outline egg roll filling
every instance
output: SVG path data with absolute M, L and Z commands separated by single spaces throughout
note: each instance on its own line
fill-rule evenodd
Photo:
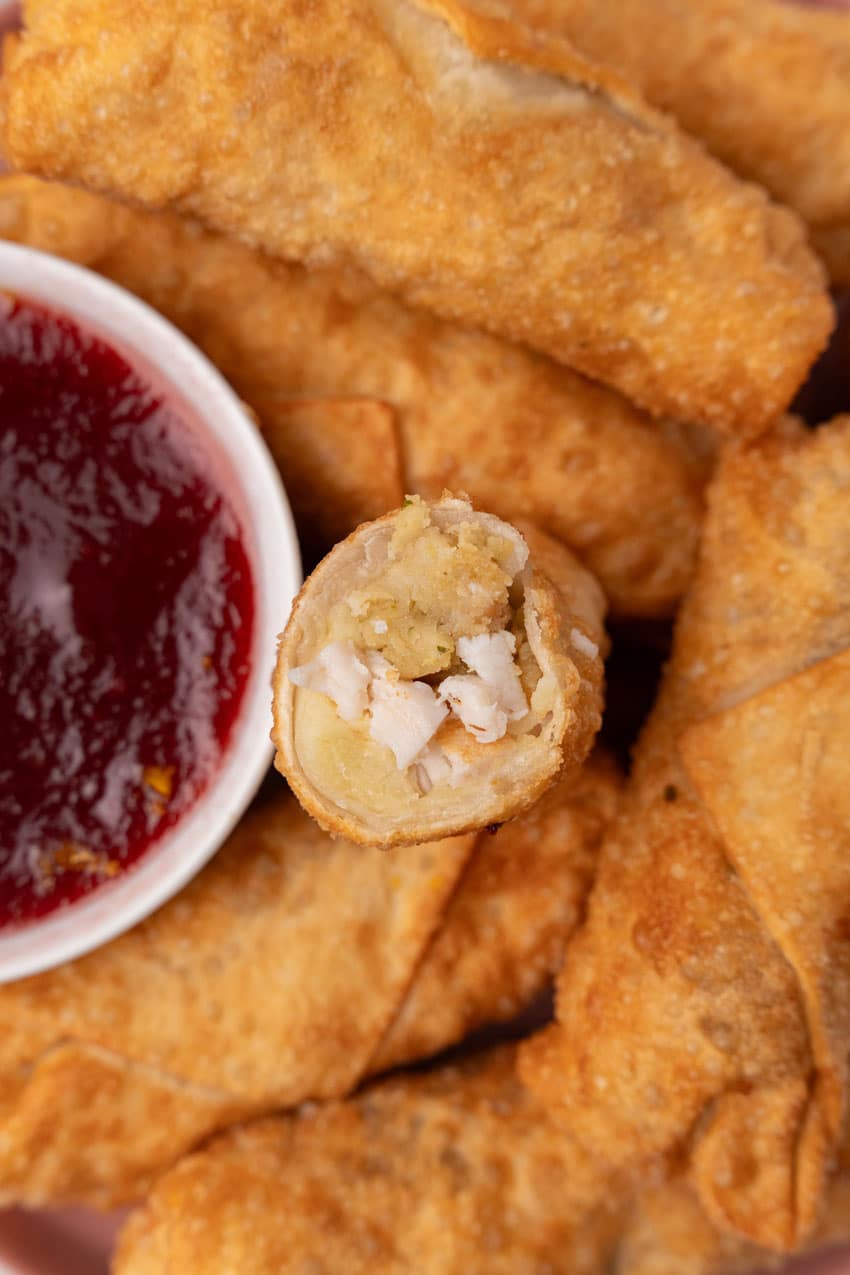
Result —
M 427 505 L 413 497 L 399 515 L 384 564 L 365 585 L 354 589 L 328 609 L 324 640 L 314 657 L 289 671 L 289 681 L 332 702 L 335 712 L 334 735 L 348 734 L 352 743 L 369 741 L 392 756 L 394 769 L 404 775 L 411 792 L 424 795 L 445 782 L 453 787 L 469 774 L 480 748 L 526 735 L 538 735 L 550 714 L 555 686 L 542 674 L 526 635 L 522 575 L 529 549 L 517 533 L 501 535 L 479 520 L 467 519 L 442 528 L 434 524 Z M 344 764 L 346 748 L 332 750 Z

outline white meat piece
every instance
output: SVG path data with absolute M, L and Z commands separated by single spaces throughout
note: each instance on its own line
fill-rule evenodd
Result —
M 450 738 L 444 738 L 438 742 L 430 743 L 416 759 L 417 778 L 423 792 L 427 792 L 437 784 L 447 783 L 454 788 L 469 771 L 470 767 L 463 750 L 457 748 L 457 742 Z
M 333 701 L 341 718 L 349 722 L 362 718 L 368 706 L 368 689 L 371 676 L 370 671 L 350 641 L 336 641 L 323 648 L 314 659 L 289 671 L 288 675 L 290 682 L 299 687 L 323 693 Z
M 427 793 L 435 786 L 451 780 L 452 774 L 452 767 L 442 748 L 436 743 L 429 743 L 415 761 L 416 778 L 423 794 Z
M 464 664 L 486 684 L 494 693 L 497 705 L 506 713 L 508 720 L 519 720 L 528 713 L 528 705 L 514 658 L 516 643 L 515 636 L 506 630 L 498 633 L 459 638 L 457 645 L 457 652 Z
M 440 686 L 439 697 L 450 705 L 452 711 L 460 720 L 465 728 L 479 743 L 491 743 L 503 737 L 506 731 L 508 719 L 507 713 L 498 705 L 496 692 L 476 674 L 453 676 L 445 679 Z
M 580 631 L 574 627 L 570 630 L 570 639 L 573 647 L 577 650 L 590 658 L 595 658 L 599 653 L 599 646 Z
M 373 675 L 370 687 L 370 734 L 373 740 L 392 749 L 399 770 L 406 770 L 429 743 L 449 712 L 426 682 L 402 680 L 395 669 L 382 657 L 371 652 L 367 657 Z
M 428 745 L 416 760 L 417 779 L 423 793 L 427 793 L 433 787 L 439 784 L 446 783 L 455 788 L 469 773 L 471 768 L 469 747 L 476 748 L 477 742 L 465 731 L 461 730 L 456 733 L 443 731 L 438 739 Z

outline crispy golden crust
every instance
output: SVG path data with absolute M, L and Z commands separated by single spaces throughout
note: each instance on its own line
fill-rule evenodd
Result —
M 136 1200 L 148 1190 L 157 1173 L 195 1146 L 202 1137 L 235 1121 L 253 1108 L 237 1095 L 185 1081 L 179 1075 L 83 1039 L 62 1040 L 58 1031 L 51 1037 L 45 1014 L 25 1013 L 15 1054 L 5 1044 L 2 1063 L 3 1104 L 0 1113 L 0 1198 L 4 1206 L 16 1203 L 39 1206 L 81 1203 L 102 1209 Z M 128 987 L 126 997 L 144 993 L 144 977 L 139 992 Z M 1 1010 L 5 1029 L 9 997 Z M 149 1042 L 153 1055 L 157 1043 L 155 1030 Z M 105 1010 L 109 1010 L 107 997 L 98 997 Z M 167 1012 L 172 998 L 167 996 L 162 1007 Z M 85 995 L 83 1010 L 92 1004 Z
M 615 1265 L 617 1275 L 747 1275 L 785 1266 L 787 1260 L 713 1227 L 700 1206 L 697 1196 L 685 1181 L 678 1180 L 643 1195 L 625 1228 Z M 850 1241 L 850 1178 L 842 1175 L 831 1184 L 826 1201 L 826 1209 L 810 1242 L 802 1251 L 814 1253 L 829 1246 Z M 837 1263 L 829 1266 L 813 1268 L 812 1275 L 839 1275 L 846 1267 Z
M 426 418 L 421 412 L 400 414 L 406 489 L 436 500 L 444 489 L 466 491 L 475 503 L 511 521 L 526 517 L 577 553 L 603 586 L 615 614 L 650 616 L 668 614 L 690 579 L 702 517 L 702 490 L 711 468 L 712 440 L 708 431 L 647 420 L 623 398 L 523 349 L 486 336 L 440 325 L 453 335 L 453 351 L 430 346 L 431 357 L 441 357 L 437 393 Z
M 313 1270 L 359 1275 L 538 1275 L 598 1275 L 613 1240 L 617 1202 L 604 1179 L 519 1085 L 515 1077 L 512 1051 L 506 1049 L 426 1074 L 387 1081 L 350 1100 L 238 1129 L 183 1162 L 159 1182 L 145 1207 L 131 1219 L 121 1239 L 115 1275 L 226 1275 L 293 1275 Z
M 4 1199 L 121 1198 L 135 1195 L 159 1162 L 156 1145 L 168 1144 L 171 1158 L 234 1115 L 347 1092 L 358 1082 L 397 1008 L 474 846 L 471 837 L 410 850 L 410 859 L 367 852 L 361 862 L 350 844 L 329 842 L 288 796 L 244 820 L 215 861 L 175 900 L 130 933 L 80 961 L 0 989 L 0 1047 L 4 1082 L 0 1089 L 0 1194 Z M 182 1090 L 183 1116 L 172 1127 L 159 1125 L 158 1104 L 175 1105 L 175 1090 Z M 86 1099 L 98 1085 L 92 1074 L 114 1076 L 95 1109 Z M 92 1133 L 75 1148 L 70 1136 L 80 1127 Z M 53 1126 L 58 1133 L 39 1145 L 39 1134 Z M 114 1144 L 103 1162 L 103 1144 Z M 23 1144 L 39 1155 L 21 1155 Z
M 611 758 L 596 752 L 579 775 L 560 780 L 524 817 L 505 824 L 494 834 L 480 835 L 476 848 L 398 1014 L 368 1067 L 371 1074 L 432 1054 L 447 1041 L 460 1038 L 475 1028 L 513 1018 L 539 995 L 562 965 L 566 944 L 581 919 L 603 831 L 614 815 L 620 794 L 620 776 Z
M 305 754 L 306 708 L 300 717 L 299 703 L 304 693 L 290 681 L 289 673 L 314 658 L 325 641 L 327 614 L 352 590 L 363 587 L 386 560 L 389 544 L 403 510 L 397 510 L 360 527 L 325 558 L 303 584 L 279 644 L 273 687 L 275 763 L 304 808 L 327 832 L 365 846 L 405 846 L 478 830 L 511 818 L 531 808 L 558 776 L 575 774 L 586 760 L 601 722 L 607 640 L 603 622 L 606 604 L 598 584 L 564 546 L 528 524 L 523 530 L 530 550 L 529 564 L 522 573 L 526 632 L 541 673 L 551 680 L 554 692 L 550 718 L 523 751 L 488 745 L 479 745 L 473 781 L 433 788 L 426 799 L 412 789 L 405 809 L 386 812 L 369 805 L 369 795 L 348 779 L 343 762 L 334 767 L 335 794 Z M 498 534 L 517 535 L 515 529 L 491 515 L 471 509 L 466 502 L 448 496 L 428 504 L 429 516 L 438 527 L 470 519 Z M 575 646 L 576 631 L 593 645 L 592 655 Z M 324 740 L 311 741 L 312 754 L 326 756 Z
M 651 103 L 672 113 L 687 130 L 703 140 L 712 152 L 743 176 L 760 182 L 778 199 L 798 211 L 805 220 L 836 284 L 850 284 L 850 15 L 768 0 L 624 0 L 607 5 L 594 0 L 507 0 L 518 20 L 541 26 L 572 41 L 586 56 L 610 63 L 628 75 Z
M 375 519 L 402 502 L 405 492 L 395 411 L 389 404 L 366 398 L 282 400 L 269 396 L 256 402 L 265 439 L 281 473 L 301 537 L 319 557 L 329 546 L 345 538 L 359 523 Z
M 708 432 L 652 422 L 623 398 L 527 350 L 409 309 L 354 273 L 281 264 L 175 216 L 146 214 L 71 188 L 17 175 L 0 178 L 0 236 L 56 253 L 95 269 L 147 300 L 184 330 L 218 366 L 257 415 L 284 477 L 307 548 L 325 552 L 360 523 L 398 505 L 405 490 L 436 500 L 445 488 L 466 491 L 477 504 L 507 518 L 526 516 L 576 551 L 601 581 L 617 613 L 654 615 L 669 612 L 686 586 L 693 563 L 701 516 Z
M 827 337 L 833 319 L 820 271 L 797 218 L 728 173 L 610 72 L 591 66 L 565 44 L 446 0 L 338 0 L 270 7 L 260 0 L 151 3 L 141 18 L 129 0 L 58 0 L 29 14 L 29 29 L 9 57 L 6 84 L 6 146 L 17 165 L 192 215 L 288 259 L 363 268 L 380 284 L 448 319 L 476 324 L 532 346 L 627 393 L 650 410 L 749 434 L 760 431 L 786 406 Z
M 155 1176 L 206 1135 L 240 1118 L 311 1098 L 343 1093 L 391 1060 L 414 1059 L 452 1044 L 473 1028 L 504 1017 L 504 997 L 521 1009 L 543 989 L 577 920 L 604 818 L 612 812 L 619 783 L 610 763 L 600 756 L 573 784 L 555 788 L 544 810 L 497 832 L 416 851 L 374 852 L 324 837 L 287 795 L 245 819 L 224 849 L 187 890 L 150 920 L 103 949 L 69 966 L 0 990 L 0 1201 L 36 1204 L 79 1202 L 107 1206 L 143 1196 Z M 506 966 L 505 950 L 526 961 L 526 970 Z M 522 850 L 521 872 L 512 856 Z
M 576 1135 L 617 1162 L 632 1163 L 690 1140 L 690 1170 L 709 1218 L 770 1248 L 797 1245 L 815 1223 L 846 1107 L 850 880 L 846 783 L 850 558 L 850 418 L 808 434 L 790 421 L 758 445 L 727 453 L 713 487 L 700 565 L 682 614 L 660 700 L 641 742 L 623 811 L 605 842 L 586 927 L 572 947 L 559 985 L 559 1025 L 529 1046 L 522 1063 L 527 1080 L 559 1107 Z
M 680 752 L 709 817 L 721 834 L 728 859 L 745 886 L 767 928 L 797 976 L 806 1014 L 814 1067 L 810 1096 L 811 1109 L 799 1136 L 797 1199 L 808 1189 L 804 1175 L 807 1159 L 830 1153 L 844 1120 L 847 1077 L 847 1042 L 850 1037 L 850 795 L 847 741 L 841 722 L 850 719 L 850 648 L 692 726 L 680 737 Z M 730 1219 L 737 1218 L 734 1185 L 723 1193 L 723 1214 Z M 705 1157 L 694 1165 L 700 1180 L 712 1175 L 715 1157 Z

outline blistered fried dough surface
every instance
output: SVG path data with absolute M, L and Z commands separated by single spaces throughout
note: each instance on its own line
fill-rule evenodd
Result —
M 524 817 L 506 823 L 496 834 L 483 834 L 403 1003 L 370 1065 L 371 1073 L 433 1054 L 445 1041 L 459 1039 L 473 1028 L 512 1018 L 532 1002 L 553 972 L 560 969 L 567 943 L 582 917 L 603 832 L 615 813 L 620 793 L 620 776 L 613 761 L 602 753 L 594 753 L 578 776 L 561 779 Z
M 775 1269 L 785 1269 L 786 1261 L 731 1234 L 718 1231 L 706 1217 L 693 1190 L 685 1182 L 677 1180 L 643 1195 L 625 1228 L 615 1263 L 616 1275 L 753 1275 Z M 835 1179 L 828 1192 L 825 1211 L 810 1242 L 803 1249 L 812 1254 L 836 1244 L 846 1244 L 850 1239 L 850 1178 L 844 1175 Z M 827 1268 L 813 1267 L 817 1275 L 840 1275 L 842 1267 L 838 1261 Z M 794 1267 L 803 1273 L 806 1267 Z
M 288 798 L 244 821 L 212 866 L 163 910 L 101 951 L 50 972 L 0 989 L 4 1082 L 0 1090 L 0 1190 L 8 1198 L 75 1197 L 88 1190 L 90 1174 L 104 1173 L 99 1185 L 105 1198 L 122 1198 L 134 1171 L 146 1170 L 151 1133 L 138 1120 L 146 1099 L 148 1118 L 158 1124 L 159 1093 L 183 1088 L 189 1125 L 210 1126 L 210 1106 L 219 1108 L 212 1127 L 242 1111 L 346 1092 L 357 1083 L 393 1015 L 472 850 L 471 838 L 413 850 L 410 861 L 383 861 L 374 853 L 355 863 L 350 845 L 329 842 Z M 105 1070 L 120 1062 L 117 1088 L 130 1090 L 142 1144 L 110 1150 L 117 1164 L 100 1163 L 113 1136 L 109 1102 L 103 1104 L 99 1140 L 85 1096 L 85 1078 L 92 1065 Z M 67 1122 L 92 1134 L 76 1151 L 81 1177 L 71 1176 L 61 1154 Z M 72 1050 L 79 1077 L 60 1088 L 49 1063 L 55 1051 Z M 31 1120 L 50 1121 L 60 1130 L 55 1158 L 49 1144 L 36 1156 Z M 115 1101 L 116 1122 L 123 1120 L 124 1102 Z M 136 1084 L 127 1073 L 142 1063 Z M 175 1154 L 183 1150 L 175 1129 Z
M 572 947 L 559 986 L 559 1025 L 528 1046 L 523 1066 L 528 1080 L 560 1109 L 576 1136 L 615 1161 L 633 1164 L 675 1145 L 690 1148 L 690 1173 L 710 1220 L 773 1249 L 797 1245 L 814 1225 L 846 1109 L 849 988 L 850 856 L 846 758 L 850 695 L 850 419 L 843 418 L 811 434 L 789 421 L 759 444 L 726 456 L 711 490 L 701 561 L 682 614 L 660 699 L 641 742 L 623 812 L 605 842 L 586 927 Z
M 611 1245 L 616 1201 L 608 1202 L 605 1180 L 516 1081 L 512 1052 L 506 1049 L 429 1073 L 385 1081 L 351 1100 L 238 1129 L 182 1162 L 159 1183 L 144 1208 L 132 1217 L 122 1237 L 115 1267 L 116 1275 L 230 1275 L 301 1275 L 309 1271 L 359 1275 L 540 1275 L 599 1275 Z
M 612 64 L 629 76 L 652 104 L 669 111 L 733 170 L 764 185 L 775 197 L 798 211 L 809 225 L 815 245 L 824 257 L 835 283 L 850 283 L 850 15 L 773 0 L 621 0 L 616 5 L 589 0 L 508 0 L 518 20 L 535 23 L 569 39 L 589 57 Z
M 406 490 L 437 500 L 445 488 L 466 491 L 477 503 L 507 518 L 525 515 L 574 549 L 598 576 L 616 612 L 653 615 L 669 611 L 684 590 L 692 567 L 701 516 L 705 432 L 655 424 L 618 395 L 517 346 L 407 308 L 355 273 L 284 265 L 175 216 L 146 214 L 70 188 L 21 176 L 0 177 L 0 236 L 48 250 L 95 269 L 146 299 L 185 331 L 218 366 L 257 415 L 286 482 L 302 536 L 322 553 L 364 521 L 399 505 Z
M 809 251 L 798 219 L 728 173 L 613 74 L 584 62 L 568 45 L 450 0 L 336 0 L 268 7 L 260 0 L 150 3 L 142 21 L 130 0 L 65 0 L 33 11 L 27 33 L 7 58 L 5 145 L 17 166 L 191 215 L 278 255 L 316 265 L 357 266 L 410 302 L 528 344 L 622 391 L 651 410 L 749 435 L 760 430 L 787 405 L 826 338 L 833 319 L 820 268 Z
M 400 505 L 405 491 L 395 410 L 387 403 L 368 398 L 287 400 L 271 396 L 257 401 L 264 436 L 283 478 L 300 536 L 314 554 L 321 555 L 329 546 L 346 537 L 354 527 Z
M 438 502 L 408 499 L 403 508 L 359 528 L 322 561 L 303 586 L 281 639 L 274 681 L 274 730 L 277 764 L 306 810 L 329 832 L 365 845 L 406 845 L 486 827 L 529 809 L 561 772 L 573 774 L 584 761 L 600 724 L 605 650 L 604 599 L 595 581 L 563 546 L 528 524 L 517 528 L 448 494 Z
M 104 1206 L 139 1198 L 157 1175 L 206 1135 L 234 1121 L 311 1098 L 340 1094 L 392 1061 L 435 1053 L 484 1023 L 533 1001 L 560 964 L 563 947 L 577 920 L 602 829 L 617 802 L 618 778 L 610 763 L 599 756 L 573 784 L 558 784 L 526 833 L 521 820 L 497 832 L 399 852 L 371 851 L 323 836 L 287 795 L 245 819 L 224 849 L 188 889 L 151 919 L 98 952 L 61 969 L 0 989 L 0 1201 L 38 1204 L 82 1202 Z M 524 969 L 508 968 L 505 950 L 524 959 Z M 441 1010 L 432 1013 L 438 983 Z M 520 873 L 512 853 L 523 853 Z

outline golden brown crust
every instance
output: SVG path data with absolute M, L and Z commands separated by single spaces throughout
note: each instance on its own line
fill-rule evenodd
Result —
M 140 1198 L 150 1186 L 158 1172 L 195 1147 L 201 1138 L 243 1116 L 254 1107 L 237 1095 L 189 1082 L 157 1065 L 97 1045 L 93 1028 L 87 1028 L 92 1039 L 63 1040 L 57 1031 L 51 1043 L 39 1050 L 39 1015 L 25 1013 L 20 1031 L 31 1039 L 31 1053 L 24 1044 L 16 1058 L 4 1047 L 2 1060 L 4 1099 L 0 1115 L 0 1198 L 5 1206 L 17 1203 L 40 1206 L 82 1203 L 105 1209 Z M 153 1055 L 157 1034 L 152 1031 L 149 1046 Z M 2 1009 L 4 1027 L 8 1002 Z M 170 1007 L 166 997 L 163 1012 Z
M 302 540 L 321 555 L 328 547 L 344 538 L 360 523 L 377 518 L 403 501 L 405 490 L 395 412 L 390 404 L 367 398 L 282 399 L 271 395 L 255 400 L 265 440 L 280 471 Z
M 786 1267 L 786 1260 L 715 1228 L 700 1207 L 699 1200 L 686 1181 L 676 1180 L 643 1194 L 626 1226 L 615 1263 L 617 1275 L 746 1275 Z M 826 1200 L 826 1209 L 810 1242 L 803 1251 L 814 1253 L 831 1245 L 850 1242 L 850 1179 L 843 1175 L 832 1183 Z M 843 1268 L 839 1258 L 834 1265 L 816 1265 L 811 1269 L 819 1275 L 839 1275 Z
M 807 1019 L 814 1069 L 807 1101 L 812 1108 L 801 1131 L 795 1126 L 792 1137 L 825 1144 L 809 1148 L 811 1157 L 830 1156 L 844 1123 L 847 1080 L 847 1042 L 850 1037 L 850 793 L 847 782 L 847 741 L 841 725 L 850 712 L 850 648 L 694 725 L 680 737 L 679 748 L 689 774 L 715 827 L 720 831 L 727 857 L 798 979 Z M 718 1196 L 714 1216 L 736 1218 L 736 1185 L 703 1191 L 704 1197 Z M 808 1184 L 801 1169 L 796 1185 L 797 1206 L 804 1215 L 817 1216 L 820 1182 L 810 1183 L 816 1194 L 811 1201 L 803 1199 Z M 711 1163 L 696 1165 L 701 1177 L 712 1173 Z M 794 1150 L 801 1163 L 806 1159 L 804 1145 Z
M 415 975 L 409 991 L 369 1067 L 370 1075 L 433 1054 L 443 1045 L 485 1025 L 511 1020 L 543 991 L 562 964 L 566 945 L 583 915 L 584 903 L 593 878 L 599 842 L 617 807 L 621 785 L 619 772 L 609 756 L 597 751 L 578 775 L 559 780 L 525 816 L 504 825 L 494 834 L 481 835 L 461 881 Z
M 183 893 L 147 921 L 98 952 L 39 976 L 0 989 L 0 1056 L 5 1079 L 0 1090 L 0 1197 L 37 1202 L 85 1198 L 104 1204 L 133 1197 L 145 1188 L 151 1173 L 213 1129 L 240 1115 L 347 1092 L 356 1085 L 393 1017 L 474 845 L 469 837 L 388 856 L 329 841 L 287 796 L 244 820 L 214 861 Z M 152 1113 L 180 1106 L 180 1116 L 165 1126 Z M 87 1136 L 77 1145 L 73 1135 L 83 1128 Z
M 445 489 L 467 492 L 475 504 L 511 521 L 527 518 L 572 549 L 602 584 L 614 613 L 649 616 L 666 614 L 690 579 L 702 516 L 702 489 L 712 468 L 713 436 L 697 427 L 685 430 L 668 422 L 650 422 L 623 398 L 525 350 L 487 336 L 442 326 L 455 334 L 454 349 L 430 347 L 430 356 L 441 358 L 435 398 L 426 418 L 420 413 L 403 412 L 400 416 L 406 489 L 435 500 Z
M 603 622 L 606 603 L 597 583 L 564 546 L 529 525 L 526 529 L 531 558 L 523 573 L 525 626 L 538 666 L 554 687 L 550 720 L 523 752 L 482 745 L 473 785 L 431 789 L 427 804 L 412 790 L 405 810 L 386 812 L 370 807 L 367 795 L 338 775 L 343 794 L 332 793 L 306 759 L 299 731 L 299 690 L 288 674 L 318 655 L 317 635 L 325 633 L 327 611 L 353 589 L 362 587 L 384 560 L 402 509 L 359 527 L 324 559 L 302 586 L 279 644 L 273 687 L 275 763 L 305 809 L 325 831 L 365 846 L 405 846 L 475 831 L 512 818 L 531 808 L 559 774 L 575 774 L 586 759 L 601 722 L 607 640 Z M 469 519 L 490 527 L 495 534 L 517 535 L 506 523 L 446 494 L 440 501 L 428 503 L 429 516 L 436 526 Z M 576 647 L 575 634 L 592 645 L 591 655 Z
M 286 482 L 308 550 L 327 551 L 361 522 L 398 505 L 405 490 L 436 500 L 445 489 L 466 491 L 477 504 L 507 518 L 526 516 L 577 552 L 604 586 L 615 612 L 653 615 L 669 612 L 687 584 L 695 554 L 707 467 L 700 463 L 709 433 L 651 421 L 625 399 L 527 350 L 409 309 L 352 271 L 312 270 L 275 261 L 175 216 L 145 214 L 78 190 L 17 175 L 0 178 L 0 236 L 67 257 L 102 273 L 154 305 L 204 350 L 257 415 Z M 367 445 L 381 449 L 379 465 Z M 355 423 L 360 445 L 351 447 Z
M 554 789 L 543 810 L 500 831 L 424 850 L 374 851 L 326 839 L 286 795 L 248 817 L 213 862 L 187 890 L 150 920 L 100 951 L 61 969 L 0 989 L 0 1200 L 38 1205 L 80 1202 L 106 1207 L 140 1197 L 156 1176 L 207 1135 L 238 1119 L 311 1098 L 345 1092 L 390 1058 L 411 1060 L 453 1044 L 471 1029 L 504 1016 L 506 999 L 523 1009 L 556 971 L 564 944 L 577 921 L 601 829 L 615 803 L 618 784 L 610 763 L 600 756 L 574 782 Z M 523 970 L 505 960 L 505 951 L 526 962 Z
M 811 434 L 789 421 L 760 443 L 727 453 L 712 489 L 700 565 L 677 628 L 674 654 L 655 711 L 638 749 L 623 812 L 605 842 L 585 928 L 573 944 L 558 988 L 560 1024 L 528 1047 L 523 1062 L 527 1080 L 561 1109 L 576 1136 L 617 1163 L 632 1164 L 675 1146 L 686 1147 L 703 1208 L 714 1222 L 777 1250 L 797 1246 L 814 1225 L 846 1112 L 846 1021 L 850 1008 L 850 954 L 844 932 L 850 911 L 846 803 L 847 651 L 850 641 L 850 519 L 846 496 L 850 470 L 850 419 L 840 419 Z
M 833 319 L 820 270 L 796 217 L 737 180 L 609 73 L 585 62 L 566 45 L 447 0 L 436 7 L 409 0 L 347 0 L 269 8 L 259 0 L 157 3 L 140 23 L 128 0 L 65 0 L 30 14 L 29 27 L 9 61 L 6 89 L 6 146 L 17 165 L 193 215 L 287 259 L 360 268 L 411 302 L 526 343 L 621 390 L 651 410 L 752 435 L 785 408 L 826 339 Z
M 850 19 L 847 14 L 767 0 L 628 0 L 612 5 L 592 0 L 507 0 L 514 16 L 568 38 L 589 57 L 608 62 L 626 74 L 654 105 L 672 113 L 687 130 L 703 140 L 714 154 L 743 176 L 761 183 L 779 200 L 796 209 L 808 223 L 815 245 L 825 259 L 834 284 L 850 286 Z
M 353 1099 L 239 1129 L 181 1163 L 158 1184 L 143 1210 L 132 1219 L 120 1241 L 115 1275 L 143 1275 L 168 1269 L 169 1275 L 286 1275 L 315 1270 L 358 1275 L 401 1275 L 411 1271 L 427 1275 L 599 1275 L 614 1238 L 618 1201 L 605 1179 L 516 1082 L 512 1051 L 506 1049 L 425 1074 L 385 1081 Z

